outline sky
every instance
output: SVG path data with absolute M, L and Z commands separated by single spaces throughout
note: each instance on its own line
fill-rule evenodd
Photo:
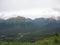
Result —
M 0 18 L 5 18 L 6 19 L 11 17 L 22 16 L 28 18 L 32 18 L 32 19 L 41 17 L 45 17 L 58 16 L 60 15 L 59 13 L 60 9 L 60 0 L 0 0 Z M 56 8 L 56 10 L 54 9 L 52 8 Z

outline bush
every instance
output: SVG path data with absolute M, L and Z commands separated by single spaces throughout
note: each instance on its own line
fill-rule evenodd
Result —
M 57 38 L 53 41 L 56 43 L 58 43 L 59 42 Z

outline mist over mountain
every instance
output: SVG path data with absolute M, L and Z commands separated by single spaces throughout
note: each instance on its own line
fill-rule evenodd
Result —
M 0 0 L 0 45 L 60 45 L 60 0 Z
M 22 16 L 22 17 L 34 19 L 37 18 L 46 18 L 55 17 L 56 18 L 60 16 L 59 13 L 60 15 L 59 11 L 60 9 L 56 8 L 43 8 L 39 9 L 30 9 L 17 11 L 6 11 L 0 12 L 0 18 L 6 19 L 13 18 L 18 16 Z

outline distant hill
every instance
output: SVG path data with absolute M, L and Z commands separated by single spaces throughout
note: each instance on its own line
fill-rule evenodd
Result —
M 12 39 L 12 40 L 16 40 L 16 42 L 19 38 L 19 41 L 27 41 L 36 40 L 34 41 L 42 39 L 46 37 L 48 37 L 55 34 L 56 32 L 59 33 L 60 33 L 60 19 L 58 20 L 57 20 L 53 18 L 38 18 L 33 20 L 29 18 L 21 17 L 14 17 L 16 18 L 11 18 L 3 21 L 2 19 L 1 22 L 3 23 L 0 23 L 0 36 L 2 36 L 3 35 L 5 40 L 7 40 L 7 38 L 10 39 L 9 37 L 13 38 Z
M 4 22 L 5 20 L 0 18 L 0 23 Z

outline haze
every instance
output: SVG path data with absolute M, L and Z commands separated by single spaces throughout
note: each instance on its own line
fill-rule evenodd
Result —
M 55 8 L 60 9 L 60 0 L 0 0 L 0 18 L 5 18 L 6 19 L 11 17 L 22 16 L 28 18 L 32 18 L 33 19 L 34 18 L 45 17 L 58 16 L 59 16 L 59 11 L 57 10 L 58 11 L 52 9 Z

